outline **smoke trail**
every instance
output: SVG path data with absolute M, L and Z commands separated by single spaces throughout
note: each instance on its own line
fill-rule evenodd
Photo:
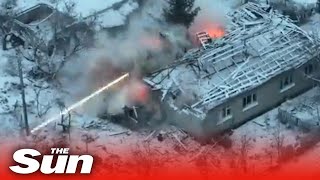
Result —
M 46 121 L 40 125 L 32 129 L 31 133 L 33 133 L 37 131 L 60 118 L 62 115 L 66 115 L 67 114 L 71 111 L 81 106 L 90 100 L 103 92 L 113 86 L 122 81 L 126 78 L 129 77 L 129 73 L 126 74 L 120 77 L 103 87 L 94 92 L 88 96 L 77 102 L 67 108 L 57 116 L 51 118 Z

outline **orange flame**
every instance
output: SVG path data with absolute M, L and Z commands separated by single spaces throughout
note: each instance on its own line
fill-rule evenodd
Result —
M 205 29 L 211 38 L 221 38 L 225 35 L 225 31 L 223 27 L 218 25 L 213 24 L 209 24 L 208 24 L 206 29 L 205 27 Z
M 142 103 L 146 103 L 148 101 L 149 97 L 149 88 L 143 83 L 137 80 L 133 80 L 128 84 L 127 89 L 128 87 L 128 93 L 127 95 L 129 99 L 131 102 Z
M 213 21 L 206 19 L 198 19 L 192 26 L 190 29 L 190 35 L 191 33 L 193 37 L 196 33 L 205 31 L 206 32 L 207 32 L 212 39 L 222 38 L 225 34 L 225 30 L 223 24 L 218 22 Z M 193 41 L 196 42 L 197 42 L 197 40 Z

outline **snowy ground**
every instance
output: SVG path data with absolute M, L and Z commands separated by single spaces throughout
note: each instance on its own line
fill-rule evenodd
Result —
M 21 119 L 22 108 L 21 107 L 21 98 L 19 85 L 20 83 L 19 79 L 17 75 L 17 58 L 22 58 L 15 55 L 15 51 L 10 51 L 4 52 L 0 50 L 1 57 L 0 82 L 0 114 L 2 122 L 1 126 L 0 137 L 10 137 L 19 136 L 19 134 L 13 132 L 17 132 L 20 127 L 23 127 Z M 59 111 L 57 108 L 57 99 L 64 97 L 64 93 L 57 90 L 54 86 L 47 83 L 33 80 L 27 74 L 31 67 L 31 63 L 23 59 L 22 64 L 24 68 L 24 81 L 25 87 L 26 101 L 28 108 L 30 127 L 34 127 L 43 121 L 46 116 L 40 117 L 38 115 L 45 111 L 49 106 L 50 108 L 47 114 L 54 113 L 58 113 Z M 38 87 L 44 88 L 44 90 L 38 91 L 41 89 Z
M 319 120 L 320 106 L 320 100 L 319 102 L 320 96 L 320 89 L 318 88 L 314 88 L 303 95 L 298 97 L 293 100 L 289 101 L 281 106 L 281 108 L 288 112 L 302 121 L 309 122 L 312 124 L 316 125 Z
M 261 116 L 254 119 L 248 122 L 235 130 L 231 138 L 235 144 L 235 149 L 240 149 L 243 143 L 242 139 L 245 135 L 249 140 L 250 147 L 248 148 L 249 152 L 248 154 L 249 160 L 248 162 L 252 168 L 254 168 L 256 172 L 263 172 L 272 167 L 278 164 L 277 159 L 277 150 L 276 146 L 278 141 L 277 138 L 279 137 L 283 137 L 283 147 L 291 146 L 296 148 L 299 144 L 299 140 L 306 135 L 303 132 L 297 129 L 288 128 L 287 126 L 280 123 L 277 117 L 278 112 L 278 108 L 270 111 Z

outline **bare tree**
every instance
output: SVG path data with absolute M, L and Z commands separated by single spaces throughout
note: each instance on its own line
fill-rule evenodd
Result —
M 36 76 L 40 76 L 43 78 L 54 79 L 68 61 L 80 51 L 85 48 L 93 44 L 94 39 L 95 27 L 97 24 L 97 17 L 93 15 L 86 19 L 79 17 L 75 10 L 76 4 L 72 1 L 50 0 L 56 8 L 54 8 L 52 13 L 41 21 L 36 25 L 34 24 L 35 28 L 30 28 L 29 26 L 17 23 L 14 20 L 14 13 L 7 15 L 0 11 L 0 16 L 1 30 L 6 34 L 6 38 L 3 38 L 4 49 L 7 49 L 8 41 L 16 43 L 18 39 L 18 43 L 23 43 L 23 46 L 29 48 L 24 50 L 23 57 L 27 60 L 35 63 L 35 66 L 31 72 Z M 8 0 L 1 4 L 2 5 L 2 9 L 12 7 L 16 1 Z M 48 34 L 48 28 L 52 33 Z M 45 26 L 47 28 L 42 28 L 41 26 Z
M 21 111 L 22 111 L 21 107 L 18 102 L 19 101 L 16 101 L 13 107 L 13 109 L 10 114 L 12 114 L 12 116 L 15 121 L 13 121 L 17 126 L 19 130 L 19 134 L 22 138 L 24 135 L 24 126 L 23 117 Z
M 86 153 L 90 152 L 89 151 L 89 144 L 93 143 L 95 141 L 99 138 L 98 136 L 94 137 L 94 136 L 88 133 L 82 135 L 82 141 L 85 143 L 86 147 L 85 145 L 86 149 Z
M 40 28 L 38 28 L 36 34 L 38 37 L 33 41 L 31 53 L 26 53 L 24 57 L 28 60 L 36 63 L 36 67 L 33 72 L 39 74 L 41 74 L 49 79 L 54 79 L 64 66 L 69 61 L 81 50 L 88 47 L 92 44 L 94 37 L 95 30 L 93 25 L 97 18 L 91 18 L 87 21 L 77 18 L 77 14 L 76 14 L 74 9 L 76 5 L 75 3 L 64 2 L 65 7 L 63 11 L 59 11 L 55 9 L 51 16 L 46 19 L 49 24 L 49 26 L 52 31 L 52 35 L 48 37 L 48 34 Z M 58 0 L 56 6 L 62 3 Z
M 71 121 L 71 114 L 69 111 L 66 115 L 62 114 L 61 115 L 61 120 L 59 124 L 58 125 L 62 126 L 63 132 L 64 133 L 68 132 L 69 133 L 69 137 L 70 137 Z
M 266 156 L 270 158 L 270 164 L 272 167 L 273 163 L 273 151 L 268 148 L 265 148 L 264 151 L 266 155 Z
M 51 103 L 49 102 L 46 104 L 45 105 L 40 102 L 41 100 L 40 101 L 41 93 L 42 91 L 47 89 L 50 87 L 44 87 L 35 85 L 33 91 L 34 89 L 35 96 L 35 100 L 37 112 L 37 116 L 40 118 L 44 116 L 51 108 Z
M 137 144 L 137 145 L 132 151 L 133 156 L 132 163 L 132 167 L 136 167 L 135 171 L 140 174 L 143 174 L 147 176 L 151 175 L 156 171 L 164 167 L 165 166 L 164 162 L 170 162 L 171 159 L 169 158 L 168 154 L 162 154 L 158 151 L 156 149 L 152 148 L 148 142 L 146 142 L 141 145 Z
M 73 40 L 73 42 L 66 42 L 63 47 L 61 47 L 63 51 L 63 54 L 58 54 L 57 49 L 60 43 L 63 44 L 63 42 L 58 42 L 58 40 L 54 42 L 50 45 L 49 46 L 49 52 L 43 51 L 40 48 L 41 43 L 39 43 L 37 47 L 35 47 L 34 51 L 31 57 L 28 57 L 29 60 L 36 62 L 36 70 L 40 71 L 41 73 L 46 75 L 49 79 L 54 79 L 56 76 L 61 70 L 69 60 L 81 50 L 86 47 L 85 46 L 83 42 L 82 39 L 78 39 L 77 41 Z M 50 50 L 51 47 L 52 50 Z
M 25 88 L 23 76 L 22 63 L 21 65 L 22 58 L 18 56 L 17 59 L 18 68 L 20 83 L 21 97 L 23 109 L 23 117 L 25 124 L 26 135 L 29 136 L 30 134 L 29 124 L 28 119 L 27 110 L 27 106 L 25 98 Z M 17 51 L 20 51 L 19 47 L 17 47 Z
M 1 10 L 0 14 L 2 15 L 9 16 L 13 16 L 15 12 L 14 9 L 15 6 L 16 8 L 17 4 L 17 0 L 3 0 L 1 3 Z
M 241 142 L 239 152 L 240 152 L 239 161 L 240 167 L 242 167 L 243 171 L 246 172 L 247 172 L 248 168 L 248 154 L 251 148 L 252 148 L 251 139 L 246 136 L 248 135 L 243 135 L 241 138 L 240 144 Z
M 277 126 L 276 124 L 275 130 L 273 134 L 273 145 L 276 151 L 278 159 L 278 161 L 280 161 L 282 154 L 281 154 L 284 144 L 284 137 L 281 132 L 281 128 L 280 124 L 281 125 L 279 121 L 277 121 Z

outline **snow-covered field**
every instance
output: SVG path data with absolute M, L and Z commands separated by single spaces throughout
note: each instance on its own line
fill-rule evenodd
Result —
M 244 137 L 248 138 L 250 145 L 248 149 L 248 156 L 249 160 L 248 162 L 255 171 L 261 173 L 272 167 L 278 165 L 277 154 L 277 143 L 279 142 L 279 138 L 283 138 L 283 147 L 291 146 L 296 148 L 299 144 L 299 140 L 306 135 L 301 131 L 295 128 L 289 128 L 285 125 L 280 123 L 278 117 L 278 108 L 270 111 L 248 122 L 235 130 L 231 137 L 231 138 L 235 144 L 236 149 L 241 147 L 243 143 L 242 138 Z

